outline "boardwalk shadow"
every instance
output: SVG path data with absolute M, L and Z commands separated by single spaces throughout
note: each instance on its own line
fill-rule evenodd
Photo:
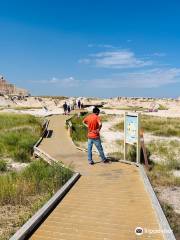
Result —
M 53 130 L 48 130 L 46 136 L 46 138 L 51 138 L 53 133 Z
M 119 159 L 118 159 L 114 157 L 107 157 L 107 161 L 111 163 L 112 162 L 119 162 Z
M 115 158 L 111 157 L 107 157 L 106 165 L 107 164 L 109 164 L 113 162 L 119 162 L 119 160 Z M 97 161 L 93 164 L 97 164 L 102 163 L 102 161 Z
M 97 161 L 93 163 L 95 164 L 93 165 L 98 164 L 102 163 L 102 161 Z

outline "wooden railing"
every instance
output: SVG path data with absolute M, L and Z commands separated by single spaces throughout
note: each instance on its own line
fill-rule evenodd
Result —
M 41 158 L 45 161 L 51 165 L 51 164 L 56 163 L 58 162 L 61 166 L 67 168 L 63 163 L 56 159 L 52 157 L 47 153 L 38 147 L 43 139 L 43 138 L 47 137 L 49 132 L 48 129 L 49 124 L 49 120 L 46 120 L 43 125 L 43 130 L 40 138 L 36 143 L 33 148 L 34 151 L 33 154 L 35 157 Z
M 36 158 L 37 157 L 41 158 L 50 164 L 54 163 L 52 162 L 57 162 L 57 160 L 53 158 L 48 154 L 38 147 L 41 142 L 45 136 L 46 137 L 48 134 L 49 119 L 48 121 L 47 119 L 43 125 L 43 130 L 40 138 L 36 143 L 33 148 L 34 151 L 33 154 Z
M 48 130 L 49 120 L 45 120 L 44 124 L 43 125 L 43 130 L 40 138 L 36 143 L 34 146 L 34 148 L 38 147 L 38 146 L 42 140 L 43 138 L 47 136 Z

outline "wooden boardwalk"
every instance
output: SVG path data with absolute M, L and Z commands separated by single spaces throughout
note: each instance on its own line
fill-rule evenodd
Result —
M 76 149 L 68 136 L 65 127 L 65 116 L 54 116 L 50 118 L 49 130 L 53 130 L 52 137 L 44 139 L 39 147 L 53 157 L 65 163 L 66 165 L 70 164 L 79 172 L 83 175 L 60 203 L 30 238 L 32 240 L 82 240 L 126 240 L 149 239 L 159 240 L 163 238 L 162 234 L 158 233 L 154 234 L 150 234 L 147 232 L 140 236 L 135 235 L 135 228 L 139 226 L 148 230 L 159 230 L 159 225 L 148 194 L 145 189 L 144 184 L 139 173 L 138 167 L 131 165 L 115 162 L 107 164 L 101 163 L 96 158 L 97 164 L 89 166 L 87 162 L 87 154 Z

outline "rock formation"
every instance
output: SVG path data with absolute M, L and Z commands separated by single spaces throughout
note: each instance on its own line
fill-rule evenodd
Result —
M 13 84 L 8 83 L 4 77 L 0 75 L 0 95 L 12 95 L 23 96 L 27 96 L 31 95 L 29 93 L 26 89 L 22 89 L 17 87 Z

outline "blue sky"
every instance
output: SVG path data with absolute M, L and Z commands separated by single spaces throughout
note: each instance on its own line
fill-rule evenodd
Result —
M 176 0 L 169 1 L 155 0 L 129 0 L 124 1 L 118 0 L 65 0 L 29 0 L 25 1 L 19 0 L 0 0 L 0 74 L 5 76 L 9 81 L 21 87 L 28 88 L 33 95 L 55 95 L 78 96 L 96 96 L 103 97 L 126 96 L 169 97 L 180 97 L 180 13 L 180 2 Z

